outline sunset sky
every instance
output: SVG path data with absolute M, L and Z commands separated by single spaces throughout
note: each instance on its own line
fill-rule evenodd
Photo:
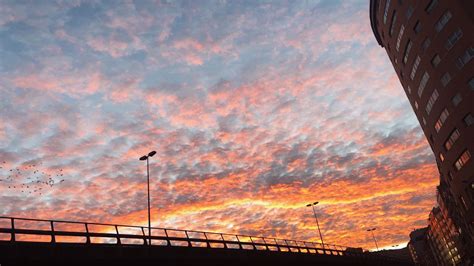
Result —
M 0 6 L 0 215 L 6 216 L 147 225 L 146 164 L 138 158 L 154 149 L 158 153 L 150 160 L 152 215 L 152 226 L 270 236 L 303 240 L 319 240 L 311 210 L 305 204 L 316 201 L 324 242 L 373 249 L 374 245 L 367 228 L 376 227 L 379 246 L 405 245 L 412 229 L 425 226 L 429 211 L 435 204 L 435 189 L 438 179 L 434 157 L 384 50 L 377 44 L 370 28 L 368 1 L 124 1 L 1 1 Z

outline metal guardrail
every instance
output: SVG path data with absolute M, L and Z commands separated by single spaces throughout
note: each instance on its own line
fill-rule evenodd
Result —
M 32 219 L 0 216 L 0 242 L 38 242 L 61 243 L 90 244 L 142 245 L 147 246 L 177 246 L 193 248 L 211 248 L 253 250 L 263 250 L 279 252 L 290 252 L 340 256 L 381 257 L 375 254 L 366 253 L 359 249 L 331 244 L 324 244 L 324 248 L 320 243 L 313 242 L 243 235 L 239 235 L 199 231 L 159 228 L 151 227 L 151 236 L 148 236 L 148 227 L 140 226 L 99 223 L 53 220 Z

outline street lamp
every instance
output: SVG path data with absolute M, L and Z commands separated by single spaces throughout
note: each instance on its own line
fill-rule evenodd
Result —
M 377 228 L 370 228 L 372 229 L 368 229 L 367 231 L 372 233 L 373 238 L 375 243 L 375 245 L 377 249 L 378 252 L 379 250 L 375 236 L 373 231 L 377 230 L 375 229 Z
M 150 191 L 149 172 L 149 157 L 153 157 L 156 153 L 156 151 L 151 151 L 148 155 L 144 155 L 138 159 L 142 161 L 146 160 L 147 164 L 147 183 L 148 201 L 148 229 L 149 241 L 149 245 L 151 245 L 151 228 L 150 201 Z
M 315 209 L 314 205 L 315 206 L 320 202 L 315 202 L 313 203 L 307 204 L 306 207 L 312 207 L 314 215 L 318 229 L 320 237 L 321 243 L 324 250 L 324 244 L 322 235 L 320 229 L 318 220 L 317 215 Z

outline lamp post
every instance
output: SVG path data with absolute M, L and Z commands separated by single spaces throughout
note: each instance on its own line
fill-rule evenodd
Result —
M 320 229 L 318 220 L 317 215 L 315 209 L 314 205 L 315 206 L 320 202 L 315 202 L 313 203 L 307 204 L 306 207 L 312 207 L 314 215 L 318 229 L 321 242 L 323 249 L 325 248 L 324 245 L 323 239 Z
M 150 201 L 150 191 L 149 172 L 149 158 L 154 156 L 156 153 L 156 151 L 151 151 L 148 155 L 144 155 L 138 159 L 142 161 L 146 160 L 147 164 L 147 185 L 148 203 L 148 233 L 149 239 L 148 244 L 151 245 L 151 228 Z
M 372 233 L 372 234 L 375 244 L 377 251 L 379 251 L 379 250 L 376 239 L 374 233 L 374 231 L 377 229 L 375 228 L 370 228 L 372 229 L 368 229 L 367 231 Z

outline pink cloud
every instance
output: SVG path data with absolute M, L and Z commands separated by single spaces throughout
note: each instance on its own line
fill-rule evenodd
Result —
M 115 85 L 112 85 L 111 89 L 108 91 L 109 95 L 109 97 L 113 102 L 120 103 L 128 101 L 133 97 L 131 96 L 135 95 L 140 94 L 138 86 L 141 80 L 137 78 L 128 78 L 123 81 Z
M 196 40 L 194 39 L 189 38 L 185 38 L 174 42 L 173 45 L 174 48 L 180 50 L 191 50 L 195 51 L 200 52 L 204 50 L 204 45 Z
M 50 92 L 70 94 L 76 96 L 93 94 L 99 91 L 103 85 L 103 78 L 99 72 L 81 73 L 84 75 L 77 75 L 80 73 L 67 73 L 67 75 L 57 76 L 52 73 L 45 72 L 43 73 L 37 73 L 33 72 L 28 74 L 16 77 L 12 79 L 12 83 L 17 87 L 32 89 Z
M 237 57 L 237 54 L 232 50 L 234 49 L 230 41 L 237 36 L 235 35 L 230 35 L 222 39 L 215 41 L 209 38 L 202 42 L 192 38 L 185 38 L 172 42 L 170 49 L 165 50 L 161 51 L 161 55 L 167 58 L 185 62 L 187 64 L 193 66 L 199 65 L 203 65 L 206 59 L 213 55 L 218 54 L 222 54 L 229 55 L 233 57 Z
M 93 49 L 100 52 L 104 52 L 115 58 L 120 57 L 121 57 L 127 54 L 128 44 L 128 42 L 123 41 L 119 40 L 106 38 L 102 37 L 93 37 L 95 38 L 90 38 L 87 42 L 88 45 Z

